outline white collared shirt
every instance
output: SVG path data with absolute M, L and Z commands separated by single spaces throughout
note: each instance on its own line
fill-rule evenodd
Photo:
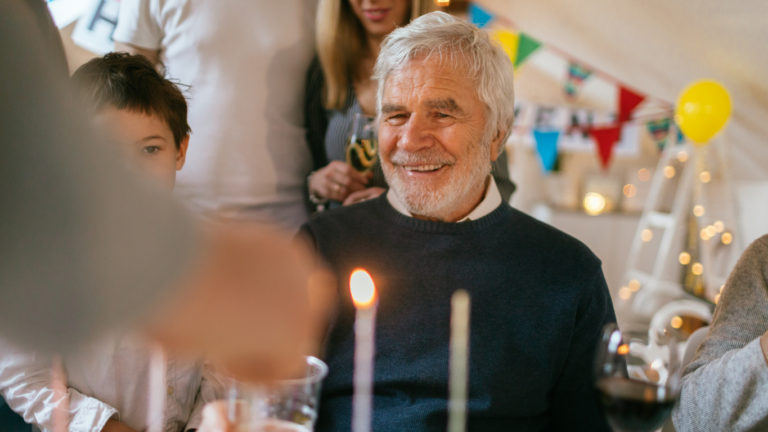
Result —
M 502 198 L 493 177 L 489 175 L 489 180 L 484 193 L 484 197 L 481 201 L 468 215 L 457 221 L 460 222 L 476 220 L 489 214 L 495 210 L 502 202 Z M 390 188 L 386 196 L 387 200 L 393 208 L 402 214 L 410 217 L 414 217 L 391 188 Z

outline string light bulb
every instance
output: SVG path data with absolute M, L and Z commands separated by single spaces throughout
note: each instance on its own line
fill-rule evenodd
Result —
M 645 228 L 647 229 L 642 230 L 641 235 L 641 240 L 644 242 L 649 242 L 652 240 L 653 236 L 653 232 L 649 229 Z
M 703 205 L 698 204 L 693 207 L 693 214 L 697 217 L 702 217 L 705 213 L 705 209 Z
M 445 7 L 450 6 L 450 0 L 435 0 L 435 4 L 440 7 Z
M 697 262 L 693 264 L 691 268 L 691 271 L 694 275 L 699 276 L 702 274 L 703 274 L 703 266 L 701 263 Z
M 674 167 L 670 165 L 664 167 L 663 172 L 664 176 L 668 179 L 670 179 L 674 177 L 676 173 L 676 171 Z
M 711 179 L 711 175 L 709 171 L 703 171 L 699 174 L 699 178 L 702 183 L 709 183 Z
M 649 181 L 651 177 L 650 171 L 646 168 L 643 168 L 637 171 L 638 179 L 643 182 Z
M 636 187 L 632 184 L 626 184 L 623 188 L 623 193 L 626 197 L 630 198 L 635 196 L 636 194 Z
M 677 153 L 677 160 L 682 163 L 685 163 L 688 159 L 688 153 L 684 151 L 681 151 Z
M 590 215 L 599 215 L 606 209 L 607 205 L 606 198 L 602 195 L 598 193 L 594 192 L 588 192 L 585 196 L 583 200 L 583 206 L 586 213 Z
M 678 257 L 680 264 L 685 265 L 689 264 L 691 260 L 691 255 L 687 252 L 681 252 Z
M 721 237 L 721 242 L 726 245 L 728 245 L 732 243 L 733 239 L 733 235 L 729 232 L 724 232 Z

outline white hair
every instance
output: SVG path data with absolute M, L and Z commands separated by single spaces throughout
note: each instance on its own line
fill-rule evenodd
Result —
M 390 33 L 383 42 L 374 70 L 373 78 L 378 80 L 377 110 L 380 115 L 385 83 L 390 74 L 402 68 L 415 58 L 424 59 L 436 56 L 441 61 L 460 70 L 465 70 L 475 82 L 478 98 L 486 105 L 486 145 L 499 133 L 503 134 L 501 143 L 505 143 L 511 132 L 514 119 L 514 101 L 513 66 L 509 58 L 499 45 L 491 41 L 486 32 L 473 25 L 445 13 L 437 11 L 426 14 L 414 20 L 409 24 Z

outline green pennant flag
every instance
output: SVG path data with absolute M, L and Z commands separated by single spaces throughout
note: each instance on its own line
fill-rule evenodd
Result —
M 519 35 L 518 43 L 517 54 L 514 64 L 514 67 L 517 67 L 524 62 L 527 57 L 534 52 L 541 46 L 541 42 L 531 37 L 525 33 L 521 32 Z

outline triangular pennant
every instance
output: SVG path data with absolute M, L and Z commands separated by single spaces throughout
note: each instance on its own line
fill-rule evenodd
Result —
M 499 42 L 509 57 L 512 63 L 514 64 L 516 58 L 518 45 L 518 34 L 507 30 L 496 30 L 492 32 L 492 38 Z
M 656 144 L 659 151 L 662 151 L 664 148 L 670 131 L 671 119 L 669 118 L 662 118 L 664 119 L 652 120 L 648 121 L 646 124 L 648 131 L 654 140 Z
M 480 28 L 485 27 L 494 17 L 493 15 L 481 7 L 474 3 L 470 3 L 468 15 L 469 15 L 469 21 L 473 24 Z
M 597 145 L 598 154 L 600 158 L 601 164 L 604 170 L 608 167 L 613 151 L 614 146 L 619 140 L 621 136 L 621 126 L 615 126 L 591 128 L 590 133 Z
M 533 134 L 536 143 L 536 147 L 543 169 L 547 172 L 552 171 L 555 166 L 557 158 L 557 142 L 559 138 L 560 132 L 559 130 L 550 130 L 534 129 Z
M 515 67 L 517 67 L 524 62 L 527 58 L 529 56 L 538 49 L 542 45 L 539 41 L 531 37 L 525 33 L 521 32 L 519 35 L 519 39 L 518 43 L 517 54 L 514 64 Z
M 618 121 L 621 123 L 625 122 L 629 120 L 633 111 L 645 98 L 645 96 L 632 91 L 623 86 L 619 86 L 619 96 Z
M 571 97 L 575 97 L 582 84 L 592 73 L 592 71 L 573 61 L 569 63 L 566 80 L 564 87 L 566 94 Z

